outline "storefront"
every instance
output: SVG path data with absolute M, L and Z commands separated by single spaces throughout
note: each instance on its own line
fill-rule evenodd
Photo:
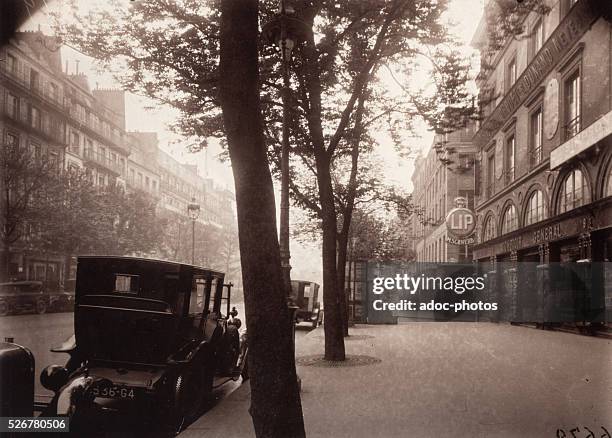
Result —
M 517 322 L 550 323 L 562 323 L 573 322 L 579 325 L 606 323 L 610 325 L 612 273 L 607 262 L 612 261 L 612 196 L 597 201 L 475 246 L 473 258 L 497 276 L 493 286 L 500 304 L 500 319 Z

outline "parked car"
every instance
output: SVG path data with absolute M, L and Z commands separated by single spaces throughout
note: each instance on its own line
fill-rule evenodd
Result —
M 45 293 L 43 286 L 43 282 L 39 281 L 13 281 L 15 282 L 0 283 L 0 316 L 27 311 L 34 311 L 39 314 L 44 314 L 50 308 L 50 299 L 49 295 Z
M 65 366 L 51 365 L 41 373 L 41 384 L 56 393 L 43 415 L 71 415 L 71 430 L 87 429 L 90 419 L 106 412 L 127 413 L 145 421 L 158 422 L 172 433 L 178 433 L 185 423 L 195 418 L 211 393 L 214 376 L 240 377 L 247 378 L 246 359 L 248 352 L 245 335 L 239 332 L 241 325 L 234 308 L 230 311 L 231 285 L 224 285 L 224 273 L 195 266 L 165 261 L 124 257 L 87 256 L 78 258 L 76 284 L 75 335 L 53 352 L 66 352 L 71 356 Z
M 315 328 L 323 322 L 323 313 L 318 298 L 319 284 L 310 281 L 292 280 L 292 298 L 294 303 L 298 308 L 295 314 L 296 323 L 305 322 L 311 324 L 312 328 Z
M 56 292 L 50 294 L 50 302 L 52 310 L 58 312 L 70 312 L 74 311 L 75 295 L 75 289 L 76 279 L 69 279 L 64 281 L 64 285 L 62 289 Z

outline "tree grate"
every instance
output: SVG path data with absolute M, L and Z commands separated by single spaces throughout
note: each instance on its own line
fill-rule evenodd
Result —
M 345 341 L 355 341 L 375 338 L 375 336 L 371 335 L 363 334 L 365 335 L 351 335 L 347 337 L 343 337 Z M 321 335 L 315 338 L 320 339 L 324 340 L 326 336 Z
M 296 364 L 304 366 L 327 367 L 341 367 L 364 366 L 380 363 L 382 359 L 364 355 L 346 355 L 346 361 L 326 361 L 323 355 L 309 355 L 307 356 L 303 356 L 296 358 Z

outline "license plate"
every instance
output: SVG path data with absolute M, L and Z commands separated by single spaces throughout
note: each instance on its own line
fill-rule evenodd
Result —
M 108 398 L 125 399 L 135 399 L 135 393 L 134 389 L 124 386 L 117 385 L 108 386 L 94 387 L 92 390 L 92 394 L 96 397 Z

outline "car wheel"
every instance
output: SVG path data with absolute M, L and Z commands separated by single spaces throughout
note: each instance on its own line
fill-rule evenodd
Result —
M 5 316 L 9 314 L 10 310 L 9 304 L 4 301 L 0 301 L 0 316 Z
M 164 426 L 169 435 L 175 436 L 181 432 L 189 420 L 189 412 L 193 407 L 195 400 L 190 395 L 194 393 L 196 385 L 190 384 L 186 378 L 186 373 L 182 373 L 175 378 L 171 388 L 169 402 L 164 413 Z
M 47 303 L 43 300 L 38 300 L 36 303 L 36 313 L 41 314 L 42 314 L 46 313 L 47 309 Z

